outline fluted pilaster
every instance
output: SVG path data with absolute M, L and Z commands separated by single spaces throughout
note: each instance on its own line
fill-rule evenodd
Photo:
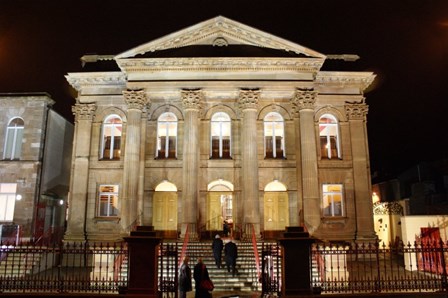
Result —
M 311 233 L 319 227 L 320 221 L 320 204 L 317 163 L 317 151 L 314 118 L 314 106 L 318 92 L 311 89 L 298 89 L 292 101 L 295 110 L 299 115 L 300 131 L 301 163 L 301 180 L 298 185 L 302 185 L 303 214 L 304 222 Z
M 201 107 L 203 100 L 203 91 L 194 89 L 196 90 L 181 90 L 181 98 L 183 106 L 185 112 L 184 127 L 183 154 L 183 178 L 182 201 L 183 226 L 181 230 L 183 234 L 189 224 L 190 238 L 197 238 L 198 200 L 199 193 L 198 189 L 199 161 L 199 119 Z
M 239 97 L 239 107 L 242 113 L 241 147 L 242 165 L 241 173 L 242 185 L 242 190 L 243 212 L 244 216 L 243 220 L 244 228 L 244 232 L 249 235 L 252 231 L 252 225 L 254 226 L 256 235 L 260 235 L 260 219 L 259 196 L 259 192 L 258 188 L 259 184 L 258 161 L 257 150 L 257 120 L 258 104 L 261 92 L 257 89 L 253 90 L 240 90 Z
M 373 209 L 371 197 L 371 183 L 369 159 L 366 118 L 368 108 L 363 99 L 358 102 L 346 102 L 344 107 L 349 121 L 351 144 L 352 148 L 353 170 L 353 176 L 356 210 L 356 217 L 357 233 L 356 238 L 359 240 L 371 240 L 375 238 L 374 226 L 372 214 L 373 214 Z
M 68 221 L 67 230 L 64 239 L 67 241 L 82 241 L 86 239 L 85 230 L 85 219 L 87 199 L 89 170 L 89 154 L 92 129 L 92 122 L 96 109 L 96 105 L 92 103 L 84 104 L 77 104 L 71 108 L 75 118 L 75 132 L 74 136 L 72 168 L 70 187 L 70 192 L 68 214 Z
M 141 125 L 142 111 L 146 108 L 148 101 L 144 90 L 129 90 L 123 92 L 124 99 L 127 105 L 126 145 L 125 146 L 123 180 L 121 218 L 122 227 L 126 232 L 135 224 L 140 224 L 141 218 L 138 209 L 139 204 L 143 199 L 141 196 L 142 192 L 138 188 L 143 186 L 139 184 L 140 176 L 144 174 L 140 172 L 140 162 L 143 157 L 141 151 L 142 146 L 141 141 Z

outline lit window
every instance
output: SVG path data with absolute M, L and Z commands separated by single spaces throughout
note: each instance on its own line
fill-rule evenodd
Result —
M 329 217 L 344 216 L 344 207 L 343 192 L 343 188 L 342 184 L 323 184 L 323 217 Z
M 16 198 L 17 196 L 16 194 L 17 184 L 13 183 L 0 183 L 0 221 L 13 221 L 14 211 Z
M 99 190 L 98 212 L 98 216 L 103 217 L 118 217 L 118 185 L 100 185 Z
M 122 122 L 121 118 L 117 115 L 109 115 L 105 120 L 103 124 L 102 131 L 101 154 L 100 159 L 105 160 L 119 160 L 121 153 L 121 146 L 122 126 Z
M 161 115 L 158 119 L 157 136 L 157 148 L 156 157 L 159 159 L 176 158 L 177 154 L 177 118 L 174 114 L 170 112 L 166 112 Z
M 322 116 L 319 120 L 319 132 L 320 138 L 321 156 L 322 158 L 335 159 L 341 158 L 340 146 L 339 141 L 339 132 L 338 125 L 337 121 L 335 117 L 327 114 Z
M 24 128 L 24 121 L 20 118 L 13 118 L 9 123 L 6 133 L 5 143 L 4 150 L 3 159 L 8 160 L 16 160 L 20 158 L 22 143 L 23 134 Z
M 284 146 L 285 148 L 284 139 L 284 121 L 282 117 L 279 113 L 275 112 L 270 112 L 265 116 L 264 121 L 265 155 L 266 158 L 285 158 L 285 153 Z
M 211 119 L 211 158 L 231 158 L 231 124 L 230 117 L 226 113 L 222 112 L 218 112 L 213 115 Z

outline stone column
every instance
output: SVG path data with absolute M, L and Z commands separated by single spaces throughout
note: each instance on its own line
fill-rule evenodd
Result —
M 200 146 L 199 139 L 199 122 L 201 103 L 203 100 L 203 94 L 201 90 L 182 90 L 181 94 L 181 98 L 185 113 L 184 128 L 183 153 L 183 178 L 182 201 L 182 208 L 183 220 L 181 232 L 181 237 L 184 237 L 187 225 L 189 226 L 190 239 L 197 239 L 198 201 L 198 196 L 199 194 L 198 185 Z
M 97 106 L 93 103 L 83 104 L 78 103 L 72 107 L 72 111 L 75 116 L 75 132 L 73 146 L 73 156 L 71 173 L 69 205 L 68 208 L 68 217 L 67 230 L 64 239 L 67 241 L 83 241 L 86 239 L 85 230 L 87 208 L 88 188 L 89 167 L 90 145 L 92 130 L 92 120 Z
M 254 227 L 256 236 L 260 237 L 260 219 L 259 196 L 259 179 L 258 166 L 257 143 L 257 111 L 260 95 L 260 91 L 256 89 L 254 90 L 240 90 L 239 99 L 239 106 L 242 113 L 241 138 L 241 157 L 242 161 L 241 166 L 242 193 L 243 209 L 243 237 L 252 235 L 252 226 Z
M 140 178 L 141 142 L 141 123 L 142 111 L 146 106 L 147 102 L 145 90 L 129 90 L 127 91 L 123 91 L 124 99 L 127 105 L 127 114 L 126 137 L 123 174 L 123 185 L 121 205 L 121 210 L 120 214 L 122 227 L 125 233 L 129 232 L 132 228 L 133 225 L 140 224 L 141 214 L 138 214 L 138 202 L 144 198 L 138 197 L 139 193 L 138 189 Z
M 290 222 L 290 226 L 300 226 L 305 227 L 303 212 L 304 212 L 303 207 L 302 181 L 302 163 L 301 159 L 302 151 L 300 144 L 301 137 L 300 130 L 301 127 L 300 122 L 300 113 L 296 106 L 293 102 L 292 111 L 293 109 L 294 125 L 295 146 L 296 164 L 297 186 L 297 211 L 298 217 L 297 222 Z
M 319 227 L 321 214 L 320 209 L 319 184 L 318 181 L 317 156 L 317 150 L 315 129 L 314 120 L 314 106 L 317 95 L 317 91 L 306 89 L 298 89 L 293 100 L 293 104 L 298 111 L 300 118 L 300 145 L 301 149 L 302 179 L 298 185 L 302 185 L 303 189 L 302 194 L 303 208 L 302 206 L 304 222 L 309 232 L 312 233 Z
M 353 177 L 356 214 L 356 228 L 357 232 L 356 237 L 357 240 L 372 240 L 376 238 L 374 230 L 373 213 L 373 209 L 371 195 L 371 181 L 369 159 L 366 119 L 368 108 L 363 99 L 361 102 L 356 102 L 352 103 L 346 102 L 345 107 L 346 115 L 349 120 L 350 140 L 352 150 L 353 168 Z

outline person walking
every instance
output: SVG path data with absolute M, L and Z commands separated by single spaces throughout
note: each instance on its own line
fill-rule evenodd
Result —
M 195 298 L 211 298 L 211 294 L 208 292 L 214 289 L 212 288 L 206 288 L 205 285 L 204 281 L 207 281 L 207 283 L 213 285 L 213 284 L 210 279 L 208 271 L 206 266 L 203 262 L 201 257 L 199 257 L 197 261 L 197 263 L 194 267 L 193 277 L 195 281 Z
M 189 260 L 189 256 L 185 256 L 181 265 L 179 269 L 178 284 L 179 294 L 180 298 L 186 298 L 187 292 L 192 291 L 192 281 L 191 270 L 188 264 Z
M 221 268 L 221 264 L 223 245 L 223 241 L 220 237 L 218 233 L 213 240 L 212 245 L 212 249 L 215 261 L 215 263 L 218 269 Z
M 225 260 L 227 268 L 227 271 L 230 272 L 230 267 L 232 270 L 232 276 L 234 277 L 236 274 L 236 260 L 238 256 L 237 247 L 235 243 L 234 243 L 231 238 L 224 246 Z

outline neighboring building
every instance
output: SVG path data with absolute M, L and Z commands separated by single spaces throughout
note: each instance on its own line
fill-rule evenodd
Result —
M 401 173 L 392 179 L 385 179 L 372 185 L 373 194 L 375 230 L 379 239 L 387 243 L 398 243 L 398 241 L 411 242 L 415 241 L 430 234 L 431 238 L 438 237 L 433 235 L 442 235 L 445 241 L 445 230 L 447 225 L 443 219 L 448 213 L 448 160 L 441 160 L 429 163 L 423 162 Z
M 288 226 L 305 226 L 314 237 L 330 240 L 373 240 L 375 236 L 372 213 L 370 171 L 366 122 L 367 107 L 364 92 L 376 76 L 369 72 L 321 71 L 327 56 L 302 46 L 223 17 L 216 17 L 114 56 L 87 55 L 83 57 L 84 72 L 68 73 L 67 80 L 78 92 L 74 108 L 75 125 L 69 213 L 66 240 L 120 240 L 135 225 L 151 225 L 164 237 L 184 237 L 187 230 L 192 237 L 221 231 L 224 220 L 229 222 L 234 236 L 245 236 L 255 231 L 257 236 L 276 237 Z
M 0 94 L 0 139 L 3 143 L 0 149 L 1 158 L 0 163 L 0 222 L 2 226 L 2 241 L 8 241 L 17 236 L 25 240 L 40 241 L 63 234 L 69 183 L 73 136 L 73 125 L 51 109 L 54 102 L 47 93 L 21 94 L 17 93 Z

